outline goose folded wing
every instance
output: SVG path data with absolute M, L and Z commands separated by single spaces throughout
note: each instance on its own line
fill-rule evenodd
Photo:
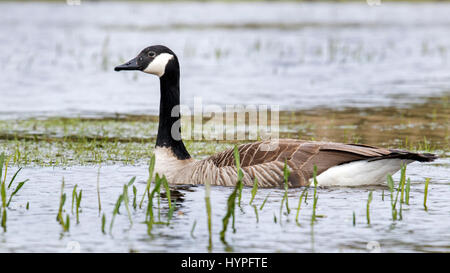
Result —
M 305 141 L 290 139 L 283 139 L 273 142 L 265 141 L 246 144 L 238 146 L 241 164 L 241 166 L 247 177 L 247 184 L 257 177 L 261 186 L 274 186 L 283 184 L 283 168 L 286 161 L 290 170 L 289 183 L 291 187 L 309 185 L 309 180 L 313 175 L 314 166 L 317 166 L 317 176 L 332 167 L 354 161 L 363 160 L 374 160 L 388 157 L 393 157 L 396 152 L 386 149 L 363 145 Z M 221 153 L 219 153 L 209 158 L 218 168 L 235 166 L 234 153 L 232 148 Z M 269 147 L 273 148 L 268 150 Z

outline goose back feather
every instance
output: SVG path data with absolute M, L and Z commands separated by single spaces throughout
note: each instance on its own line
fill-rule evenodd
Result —
M 434 159 L 435 155 L 414 153 L 398 150 L 393 150 L 362 145 L 322 142 L 305 141 L 293 139 L 279 139 L 274 150 L 267 151 L 262 148 L 270 145 L 270 141 L 255 142 L 238 146 L 242 170 L 244 174 L 243 182 L 247 187 L 252 185 L 256 177 L 259 187 L 278 187 L 283 185 L 284 181 L 283 170 L 285 161 L 290 171 L 289 187 L 308 186 L 313 176 L 314 166 L 317 166 L 318 181 L 320 185 L 320 175 L 333 167 L 344 166 L 352 162 L 361 162 L 369 166 L 373 166 L 373 170 L 380 169 L 379 177 L 384 178 L 387 173 L 395 173 L 400 168 L 402 163 L 409 163 L 415 160 L 420 161 L 430 161 Z M 237 181 L 237 170 L 235 165 L 234 150 L 229 149 L 202 160 L 196 161 L 192 159 L 179 166 L 175 167 L 166 159 L 172 157 L 172 162 L 181 162 L 167 150 L 164 154 L 165 160 L 157 157 L 163 153 L 156 151 L 156 160 L 165 163 L 155 170 L 161 172 L 168 178 L 171 183 L 182 184 L 205 184 L 208 180 L 213 185 L 234 186 Z M 390 160 L 395 164 L 382 164 L 390 167 L 385 170 L 380 168 L 379 164 L 369 164 L 373 161 Z M 333 178 L 337 181 L 333 184 L 349 184 L 339 182 L 339 178 Z M 328 184 L 325 180 L 322 184 Z

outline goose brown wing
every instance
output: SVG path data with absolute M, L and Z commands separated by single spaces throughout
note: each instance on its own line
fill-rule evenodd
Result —
M 307 185 L 309 180 L 313 175 L 314 164 L 317 168 L 317 175 L 334 166 L 354 161 L 363 160 L 376 160 L 388 158 L 402 158 L 422 161 L 424 155 L 402 151 L 380 148 L 364 145 L 306 141 L 291 139 L 281 139 L 276 142 L 263 141 L 239 145 L 238 147 L 242 168 L 252 179 L 260 173 L 264 173 L 263 177 L 258 177 L 258 180 L 263 179 L 270 180 L 266 185 L 271 187 L 275 183 L 282 185 L 282 169 L 286 161 L 291 171 L 289 179 L 291 186 L 302 186 Z M 230 149 L 212 156 L 207 160 L 211 160 L 219 168 L 224 167 L 235 166 L 234 153 L 234 149 Z M 267 150 L 267 147 L 272 147 L 272 149 Z M 275 176 L 272 180 L 269 176 Z

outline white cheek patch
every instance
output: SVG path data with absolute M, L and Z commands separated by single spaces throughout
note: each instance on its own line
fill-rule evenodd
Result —
M 168 62 L 174 57 L 172 54 L 166 53 L 161 53 L 144 69 L 144 72 L 156 75 L 160 77 L 165 73 L 165 69 Z

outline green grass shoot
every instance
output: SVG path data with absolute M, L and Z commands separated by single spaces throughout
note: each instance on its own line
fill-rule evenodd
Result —
M 220 239 L 225 245 L 229 245 L 226 242 L 225 237 L 229 221 L 232 216 L 232 223 L 233 231 L 235 231 L 234 225 L 235 221 L 235 212 L 236 198 L 240 199 L 242 192 L 242 185 L 243 173 L 240 167 L 240 160 L 238 146 L 234 146 L 234 157 L 236 166 L 237 174 L 237 181 L 236 185 L 227 200 L 227 210 L 225 215 L 222 220 L 222 229 L 220 233 Z M 238 205 L 241 203 L 238 201 Z
M 123 194 L 120 194 L 118 198 L 114 207 L 110 224 L 110 226 L 109 231 L 111 235 L 112 231 L 112 230 L 114 222 L 116 216 L 119 212 L 119 209 L 121 204 L 123 200 Z
M 137 195 L 137 189 L 135 185 L 134 184 L 132 189 L 133 191 L 133 209 L 136 210 L 137 206 L 137 201 L 136 203 Z
M 17 187 L 15 189 L 11 194 L 7 202 L 6 207 L 9 207 L 11 201 L 13 197 L 13 195 L 14 197 L 28 180 L 29 182 L 29 179 L 27 179 L 23 181 L 18 183 Z M 11 181 L 8 187 L 8 189 L 11 184 L 13 182 Z
M 76 199 L 76 221 L 78 225 L 79 223 L 79 216 L 80 208 L 82 197 L 82 190 L 80 190 L 78 194 L 75 195 Z
M 299 220 L 299 215 L 301 207 L 302 199 L 304 198 L 305 194 L 307 191 L 309 187 L 305 187 L 305 188 L 300 195 L 297 209 L 296 218 L 295 218 L 297 225 L 300 225 Z
M 400 202 L 403 203 L 404 203 L 405 183 L 406 185 L 406 164 L 402 164 L 401 171 L 400 183 L 399 187 L 401 187 L 401 195 Z
M 133 225 L 132 217 L 131 216 L 131 212 L 129 206 L 129 199 L 128 190 L 128 186 L 126 183 L 123 187 L 123 200 L 127 213 L 129 221 L 131 226 Z M 135 177 L 133 177 L 130 181 L 130 182 L 134 182 Z
M 269 192 L 261 205 L 259 209 L 260 210 L 262 210 L 266 203 L 270 195 L 270 192 Z
M 105 229 L 106 221 L 106 217 L 105 213 L 103 213 L 101 223 L 101 230 L 103 234 L 106 234 Z
M 253 187 L 251 193 L 251 198 L 249 204 L 251 205 L 255 197 L 258 190 L 258 180 L 255 176 L 254 181 Z
M 70 219 L 69 214 L 66 214 L 66 218 L 65 222 L 62 223 L 63 229 L 64 232 L 68 232 L 70 228 Z
M 205 192 L 205 203 L 207 215 L 207 219 L 208 237 L 208 248 L 207 246 L 208 251 L 212 251 L 213 246 L 212 237 L 212 212 L 210 194 L 210 190 L 208 185 L 208 189 Z M 222 233 L 221 236 L 222 238 Z
M 396 206 L 398 201 L 399 194 L 402 188 L 400 184 L 399 185 L 397 189 L 396 195 L 394 200 L 394 189 L 395 191 L 394 185 L 394 181 L 391 175 L 388 175 L 387 177 L 387 181 L 390 192 L 391 203 L 391 207 L 392 219 L 397 221 L 398 213 Z
M 234 155 L 237 173 L 237 184 L 236 184 L 238 191 L 238 206 L 241 207 L 241 203 L 243 184 L 243 180 L 244 174 L 240 166 L 240 157 L 238 148 L 235 144 L 234 151 Z
M 18 174 L 22 169 L 22 168 L 23 167 L 19 168 L 13 176 L 12 179 L 11 179 L 9 184 L 8 185 L 8 189 L 10 188 L 13 182 Z
M 141 199 L 139 206 L 139 208 L 142 208 L 142 206 L 146 193 L 149 199 L 150 199 L 150 187 L 153 177 L 154 168 L 155 164 L 155 155 L 153 154 L 150 160 L 149 167 L 149 179 L 148 177 L 146 188 Z
M 74 206 L 77 195 L 77 184 L 76 184 L 73 189 L 72 194 L 71 210 L 72 214 L 74 213 Z
M 60 202 L 56 219 L 59 222 L 62 227 L 64 232 L 65 232 L 69 231 L 70 225 L 70 218 L 68 214 L 66 214 L 66 218 L 64 220 L 63 214 L 64 210 L 64 206 L 66 199 L 66 194 L 64 193 L 64 189 L 65 183 L 64 178 L 63 176 L 61 187 L 60 198 Z
M 5 233 L 6 231 L 6 223 L 7 219 L 6 204 L 6 189 L 5 185 L 7 168 L 7 162 L 6 164 L 4 163 L 5 157 L 4 153 L 3 152 L 0 156 L 0 193 L 2 201 L 2 206 L 1 210 L 2 212 L 2 216 L 1 225 L 4 231 Z M 2 176 L 3 167 L 3 163 L 4 165 L 5 164 L 5 179 L 4 177 L 3 182 L 1 178 Z
M 284 167 L 283 166 L 284 190 L 284 194 L 281 202 L 280 211 L 280 224 L 282 223 L 281 218 L 282 220 L 282 215 L 283 205 L 286 204 L 287 215 L 288 214 L 290 214 L 290 211 L 288 203 L 288 180 L 290 173 L 290 172 L 287 166 L 287 160 L 285 160 Z
M 147 228 L 147 232 L 149 236 L 152 236 L 151 232 L 153 227 L 154 222 L 153 203 L 153 199 L 155 194 L 160 191 L 159 190 L 161 185 L 161 180 L 158 174 L 156 174 L 155 177 L 155 186 L 151 192 L 149 196 L 148 204 L 147 205 L 146 218 Z
M 225 238 L 226 233 L 230 218 L 231 217 L 235 218 L 234 214 L 235 212 L 236 198 L 238 190 L 238 184 L 237 184 L 230 195 L 227 200 L 227 211 L 225 216 L 223 217 L 222 222 L 222 229 L 220 233 L 220 237 L 221 241 L 225 244 L 227 244 Z
M 427 204 L 428 188 L 430 179 L 431 180 L 430 178 L 426 178 L 425 182 L 424 195 L 424 203 L 423 203 L 425 211 L 429 210 L 428 209 Z
M 170 187 L 169 186 L 168 182 L 165 176 L 163 176 L 162 181 L 162 183 L 165 189 L 166 193 L 166 197 L 168 201 L 169 210 L 168 215 L 168 220 L 167 225 L 171 224 L 170 223 L 171 218 L 172 218 L 175 207 L 175 206 L 176 205 L 172 204 Z
M 405 195 L 406 193 L 405 200 L 406 204 L 409 205 L 410 195 L 410 193 L 411 181 L 409 177 L 407 180 L 407 182 L 405 190 Z
M 372 200 L 373 193 L 371 190 L 368 195 L 367 203 L 366 208 L 366 213 L 367 223 L 369 226 L 371 222 L 370 221 L 370 204 Z
M 101 206 L 100 189 L 100 173 L 101 165 L 99 165 L 97 176 L 97 194 L 98 206 L 99 216 L 101 212 Z
M 63 212 L 63 208 L 66 198 L 66 194 L 64 192 L 64 185 L 65 187 L 64 177 L 62 180 L 60 196 L 60 202 L 58 212 L 56 219 L 58 222 L 63 223 L 64 221 L 62 214 Z
M 314 223 L 316 220 L 316 211 L 318 198 L 317 193 L 317 188 L 318 184 L 317 177 L 317 167 L 318 166 L 314 165 L 313 172 L 314 191 L 313 200 L 313 210 L 311 220 L 311 224 L 315 224 Z

